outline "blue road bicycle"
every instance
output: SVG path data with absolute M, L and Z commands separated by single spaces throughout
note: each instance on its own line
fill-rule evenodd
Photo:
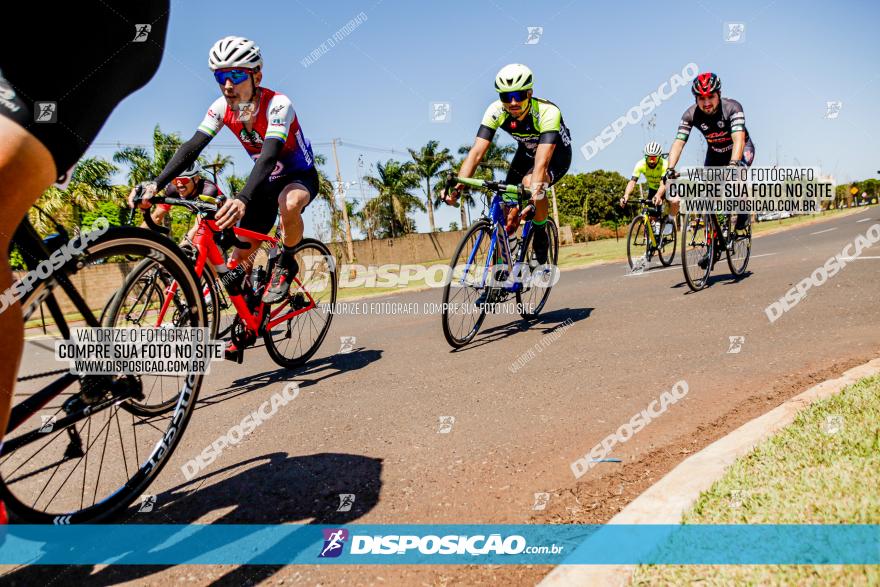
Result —
M 479 330 L 487 314 L 514 295 L 517 303 L 517 310 L 524 319 L 533 319 L 540 313 L 547 301 L 553 284 L 558 280 L 558 229 L 550 217 L 545 224 L 548 241 L 547 251 L 539 256 L 534 250 L 534 231 L 531 218 L 534 212 L 534 205 L 523 206 L 532 192 L 522 186 L 509 185 L 498 182 L 457 177 L 454 181 L 479 189 L 493 196 L 482 217 L 472 224 L 459 244 L 450 262 L 450 275 L 444 289 L 442 311 L 443 332 L 448 343 L 455 348 L 460 348 L 471 342 Z M 520 217 L 526 219 L 519 239 L 514 236 L 509 238 L 505 229 L 507 216 L 512 206 L 516 206 L 521 210 Z

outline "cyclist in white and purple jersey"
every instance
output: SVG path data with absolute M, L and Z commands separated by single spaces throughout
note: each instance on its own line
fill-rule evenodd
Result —
M 252 41 L 242 37 L 228 36 L 216 42 L 209 52 L 209 63 L 222 94 L 209 108 L 195 135 L 178 150 L 155 181 L 144 184 L 143 208 L 149 208 L 149 198 L 195 161 L 210 140 L 226 125 L 233 133 L 256 163 L 244 187 L 233 199 L 228 199 L 216 214 L 218 227 L 225 229 L 237 223 L 240 227 L 262 233 L 269 233 L 280 210 L 284 230 L 283 249 L 263 298 L 266 303 L 276 303 L 283 300 L 298 269 L 292 250 L 302 239 L 304 229 L 302 212 L 318 193 L 319 180 L 310 143 L 304 136 L 291 101 L 287 96 L 261 86 L 263 63 L 260 50 Z M 230 257 L 238 262 L 240 279 L 249 269 L 250 251 L 235 248 Z M 261 243 L 244 237 L 238 238 L 256 247 Z M 134 190 L 130 199 L 133 204 Z

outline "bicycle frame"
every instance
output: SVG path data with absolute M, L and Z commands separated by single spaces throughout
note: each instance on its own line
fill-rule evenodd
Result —
M 479 287 L 482 288 L 486 286 L 493 260 L 495 256 L 496 248 L 500 248 L 500 252 L 506 265 L 509 275 L 517 275 L 516 271 L 521 267 L 525 253 L 524 246 L 520 250 L 517 260 L 513 263 L 505 228 L 506 220 L 504 213 L 504 202 L 502 197 L 497 194 L 493 197 L 490 207 L 489 218 L 492 223 L 492 234 L 489 246 L 489 250 Z M 481 232 L 468 258 L 466 267 L 460 282 L 463 286 L 468 269 L 473 263 L 484 235 Z M 531 229 L 532 221 L 528 220 L 524 225 L 521 239 L 525 241 Z M 518 291 L 524 286 L 518 281 L 510 286 L 503 287 L 506 291 L 514 292 Z
M 221 279 L 221 286 L 226 288 L 227 294 L 237 313 L 248 329 L 259 334 L 293 318 L 318 306 L 310 294 L 302 285 L 301 281 L 296 277 L 294 283 L 308 300 L 309 304 L 305 308 L 294 309 L 282 314 L 290 303 L 289 298 L 277 306 L 266 316 L 269 306 L 261 302 L 255 314 L 251 311 L 243 294 L 232 294 Z M 214 234 L 222 231 L 213 219 L 201 218 L 193 243 L 198 253 L 195 265 L 195 272 L 200 279 L 208 262 L 215 268 L 225 266 L 226 260 L 214 239 Z M 233 234 L 277 246 L 280 240 L 268 235 L 233 226 Z M 166 291 L 166 295 L 157 320 L 157 328 L 163 321 L 166 313 L 171 305 L 177 286 L 173 281 Z

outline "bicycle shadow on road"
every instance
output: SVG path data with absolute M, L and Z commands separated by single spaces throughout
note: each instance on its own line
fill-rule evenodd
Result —
M 506 338 L 512 335 L 530 330 L 539 330 L 544 334 L 552 331 L 565 322 L 577 322 L 588 318 L 595 308 L 563 308 L 540 314 L 537 318 L 529 320 L 518 318 L 507 323 L 482 330 L 471 344 L 459 349 L 454 349 L 449 352 L 455 353 L 468 351 Z
M 137 513 L 140 503 L 129 509 L 127 523 L 144 524 L 192 524 L 215 512 L 225 512 L 211 524 L 267 524 L 340 525 L 352 523 L 373 509 L 378 502 L 381 488 L 382 460 L 351 454 L 327 453 L 303 456 L 293 456 L 278 452 L 254 458 L 211 472 L 157 495 L 152 512 Z M 122 551 L 111 566 L 101 567 L 93 565 L 72 566 L 36 565 L 20 568 L 3 576 L 5 584 L 47 585 L 62 578 L 62 584 L 114 585 L 126 581 L 140 581 L 176 565 L 125 565 L 126 556 L 134 551 L 128 546 L 128 553 Z M 270 578 L 284 565 L 239 565 L 229 570 L 207 567 L 213 572 L 227 572 L 212 580 L 210 584 L 233 585 L 253 584 Z M 197 531 L 178 541 L 164 541 L 172 544 L 137 544 L 137 552 L 208 552 L 225 544 L 219 540 L 213 541 Z M 271 556 L 291 558 L 304 551 L 288 536 L 275 543 L 269 543 L 253 556 Z M 340 494 L 354 494 L 354 501 L 347 512 L 340 512 Z M 205 572 L 196 567 L 192 572 L 205 585 Z M 294 533 L 311 532 L 306 526 Z
M 744 274 L 738 277 L 733 275 L 732 272 L 715 274 L 710 274 L 704 289 L 706 289 L 717 283 L 724 282 L 723 285 L 732 285 L 744 280 L 753 274 L 749 269 Z M 688 288 L 685 292 L 685 295 L 695 294 L 700 292 L 695 292 L 689 289 L 687 283 L 684 279 L 678 283 L 669 287 L 672 289 Z
M 271 371 L 244 376 L 234 380 L 229 386 L 209 395 L 200 397 L 195 408 L 196 410 L 221 403 L 251 392 L 275 385 L 278 392 L 289 382 L 297 382 L 300 388 L 311 386 L 338 375 L 363 368 L 381 359 L 383 351 L 361 347 L 345 353 L 338 353 L 309 361 L 303 368 L 294 371 L 282 368 L 278 368 Z

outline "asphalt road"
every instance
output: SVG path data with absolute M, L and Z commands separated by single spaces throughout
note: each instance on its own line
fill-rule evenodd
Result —
M 322 348 L 304 371 L 292 374 L 277 367 L 261 347 L 246 352 L 244 365 L 215 364 L 201 392 L 200 403 L 173 458 L 151 489 L 157 498 L 155 510 L 131 517 L 142 523 L 483 523 L 602 522 L 684 457 L 820 379 L 878 355 L 880 348 L 880 243 L 868 250 L 771 324 L 764 309 L 880 219 L 878 207 L 755 239 L 747 277 L 734 281 L 722 260 L 707 290 L 690 294 L 678 264 L 630 276 L 625 262 L 563 272 L 539 321 L 528 326 L 515 314 L 490 315 L 472 345 L 453 352 L 443 338 L 438 314 L 423 312 L 426 304 L 440 303 L 440 289 L 363 300 L 371 310 L 400 312 L 338 315 Z M 112 568 L 17 569 L 5 578 L 22 582 L 84 579 L 157 583 L 181 580 L 197 584 L 257 582 L 358 583 L 532 582 L 548 571 L 544 568 L 521 569 L 376 567 L 116 567 Z M 227 448 L 199 477 L 187 483 L 179 467 L 292 381 L 299 382 L 300 394 L 235 447 Z M 601 463 L 576 480 L 570 465 L 680 380 L 687 381 L 688 395 L 611 453 L 623 463 Z M 340 494 L 355 494 L 351 512 L 337 512 Z M 533 509 L 538 491 L 551 494 L 544 510 Z M 535 353 L 514 374 L 509 367 L 532 348 Z M 741 337 L 739 352 L 731 352 L 731 337 Z

